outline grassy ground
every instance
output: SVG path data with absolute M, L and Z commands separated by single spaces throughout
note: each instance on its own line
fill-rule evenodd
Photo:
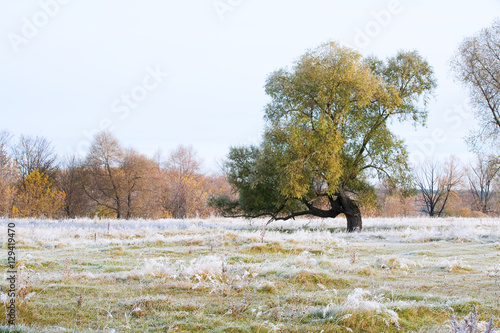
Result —
M 292 223 L 274 224 L 263 236 L 259 221 L 213 219 L 176 221 L 100 221 L 86 220 L 64 221 L 0 220 L 4 226 L 2 261 L 7 262 L 7 223 L 16 222 L 17 292 L 17 322 L 19 332 L 182 332 L 187 331 L 248 332 L 448 332 L 450 314 L 462 319 L 475 304 L 482 320 L 500 316 L 500 220 L 446 219 L 365 219 L 362 234 L 344 234 L 344 220 L 297 220 Z M 2 280 L 0 299 L 6 303 L 7 281 Z M 4 306 L 0 310 L 0 325 L 6 325 Z

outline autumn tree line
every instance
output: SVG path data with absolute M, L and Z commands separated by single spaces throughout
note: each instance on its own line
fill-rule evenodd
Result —
M 73 157 L 58 159 L 54 147 L 46 138 L 21 135 L 17 140 L 4 130 L 0 135 L 0 216 L 19 217 L 73 218 L 78 217 L 105 217 L 126 219 L 137 218 L 157 219 L 162 218 L 182 218 L 205 217 L 215 214 L 215 210 L 207 206 L 207 200 L 215 194 L 225 193 L 231 196 L 230 189 L 222 174 L 204 174 L 201 170 L 201 161 L 192 147 L 179 146 L 164 158 L 159 151 L 153 157 L 149 157 L 131 148 L 126 148 L 109 132 L 101 132 L 96 135 L 86 156 L 82 158 Z
M 500 159 L 498 155 L 479 153 L 468 163 L 462 163 L 454 156 L 450 156 L 447 160 L 441 161 L 432 158 L 414 168 L 412 186 L 409 194 L 400 189 L 391 189 L 389 184 L 383 186 L 378 194 L 379 201 L 383 207 L 382 215 L 391 217 L 402 216 L 412 216 L 420 214 L 436 217 L 454 216 L 459 217 L 477 217 L 498 216 L 500 212 Z
M 235 196 L 223 173 L 207 174 L 202 172 L 202 162 L 192 147 L 179 146 L 164 157 L 158 151 L 153 157 L 149 157 L 131 148 L 126 148 L 109 132 L 101 132 L 96 135 L 86 156 L 82 158 L 72 157 L 58 159 L 55 149 L 47 138 L 21 135 L 17 140 L 4 130 L 0 135 L 0 216 L 19 218 L 60 218 L 93 217 L 129 219 L 134 218 L 158 219 L 163 218 L 201 218 L 219 215 L 220 211 L 208 203 L 217 195 Z M 365 216 L 462 216 L 466 217 L 493 216 L 500 214 L 500 160 L 496 156 L 478 154 L 472 163 L 465 165 L 453 157 L 446 161 L 430 160 L 415 169 L 410 191 L 383 183 L 377 184 L 375 200 L 365 202 L 360 206 Z

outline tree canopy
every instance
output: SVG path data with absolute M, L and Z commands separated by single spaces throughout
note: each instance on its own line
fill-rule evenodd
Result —
M 226 197 L 217 197 L 213 203 L 227 215 L 253 217 L 270 216 L 272 220 L 285 220 L 299 216 L 310 215 L 321 217 L 335 217 L 342 213 L 347 217 L 347 231 L 361 230 L 362 224 L 359 203 L 368 203 L 374 200 L 374 189 L 368 180 L 375 176 L 388 180 L 393 184 L 407 184 L 410 176 L 407 151 L 404 142 L 389 129 L 390 121 L 410 121 L 415 125 L 424 124 L 427 116 L 426 105 L 436 85 L 432 68 L 416 51 L 407 52 L 403 51 L 384 61 L 371 57 L 364 58 L 356 51 L 331 42 L 308 51 L 297 60 L 292 68 L 282 68 L 270 74 L 265 85 L 266 94 L 272 99 L 265 108 L 266 126 L 261 145 L 255 146 L 230 148 L 226 165 L 228 181 L 238 193 L 238 200 L 231 200 Z

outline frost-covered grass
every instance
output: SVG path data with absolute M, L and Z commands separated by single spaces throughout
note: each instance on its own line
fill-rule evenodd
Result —
M 146 220 L 121 221 L 84 219 L 59 221 L 39 220 L 1 220 L 2 260 L 6 261 L 7 223 L 16 222 L 18 270 L 18 321 L 21 331 L 120 332 L 175 331 L 284 332 L 449 332 L 450 316 L 465 317 L 475 304 L 481 320 L 486 321 L 493 315 L 500 318 L 500 219 L 439 219 L 417 218 L 389 219 L 365 219 L 363 233 L 345 234 L 345 219 L 308 219 L 274 223 L 263 233 L 264 220 L 224 219 L 207 219 L 150 221 Z M 0 302 L 6 302 L 7 282 L 2 280 Z M 0 311 L 0 324 L 6 324 L 4 307 Z

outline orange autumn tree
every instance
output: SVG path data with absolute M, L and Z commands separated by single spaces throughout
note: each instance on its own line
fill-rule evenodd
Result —
M 53 187 L 53 182 L 48 175 L 41 173 L 37 169 L 29 174 L 22 183 L 20 187 L 21 188 L 17 197 L 16 204 L 13 208 L 13 215 L 17 217 L 44 217 L 51 218 L 59 216 L 63 207 L 64 207 L 65 193 Z

